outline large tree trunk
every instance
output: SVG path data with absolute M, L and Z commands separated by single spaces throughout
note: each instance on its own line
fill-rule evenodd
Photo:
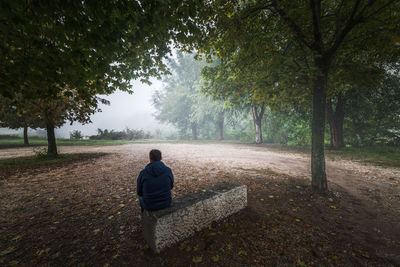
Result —
M 223 111 L 219 114 L 218 119 L 218 131 L 219 139 L 220 141 L 224 140 L 224 136 L 223 132 L 224 128 L 224 113 Z
M 56 143 L 55 132 L 55 127 L 51 123 L 47 123 L 46 126 L 47 132 L 48 148 L 47 155 L 52 156 L 56 156 L 58 155 Z
M 257 111 L 257 106 L 256 104 L 252 104 L 252 110 L 253 120 L 255 131 L 255 143 L 259 144 L 263 143 L 262 134 L 262 118 L 264 114 L 265 107 L 264 103 L 262 103 L 260 104 L 261 108 L 259 114 Z
M 24 144 L 25 146 L 29 146 L 28 133 L 28 127 L 26 126 L 24 126 L 24 132 L 23 130 L 24 138 Z
M 342 96 L 340 93 L 337 97 L 337 101 L 335 110 L 334 112 L 333 106 L 333 102 L 331 98 L 328 102 L 327 111 L 327 115 L 328 121 L 330 128 L 330 147 L 333 148 L 341 148 L 345 146 L 343 132 L 343 128 L 344 116 L 345 116 Z
M 197 135 L 197 124 L 195 123 L 191 123 L 192 139 L 193 140 L 197 140 L 198 136 Z
M 321 192 L 327 192 L 327 181 L 325 167 L 324 142 L 325 121 L 326 111 L 326 88 L 327 82 L 328 70 L 327 66 L 323 64 L 318 60 L 316 63 L 319 68 L 319 73 L 315 78 L 312 91 L 313 93 L 313 107 L 312 130 L 312 150 L 311 161 L 312 183 L 312 187 L 314 191 Z

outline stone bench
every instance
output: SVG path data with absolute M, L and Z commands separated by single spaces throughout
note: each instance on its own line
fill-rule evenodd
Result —
M 237 185 L 229 183 L 224 183 L 211 188 L 173 200 L 172 205 L 168 208 L 152 212 L 146 211 L 142 214 L 142 221 L 144 237 L 152 249 L 157 253 L 166 248 L 192 235 L 196 232 L 209 226 L 212 222 L 220 220 L 228 216 L 241 210 L 247 206 L 247 187 L 244 185 Z

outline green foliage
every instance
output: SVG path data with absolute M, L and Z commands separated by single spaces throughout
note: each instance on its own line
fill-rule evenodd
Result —
M 345 96 L 346 102 L 345 110 L 346 114 L 344 125 L 345 133 L 345 139 L 348 144 L 358 146 L 370 146 L 376 144 L 383 144 L 400 146 L 400 77 L 393 75 L 388 75 L 380 86 L 372 87 L 355 87 L 347 92 Z
M 19 1 L 5 0 L 0 6 L 2 21 L 0 28 L 3 37 L 0 43 L 0 69 L 1 77 L 0 82 L 1 94 L 13 98 L 20 92 L 28 98 L 51 98 L 66 88 L 76 89 L 80 99 L 86 99 L 98 94 L 109 94 L 117 89 L 130 90 L 130 79 L 141 79 L 148 82 L 149 76 L 157 76 L 166 71 L 163 59 L 170 52 L 172 40 L 186 40 L 188 30 L 194 31 L 193 22 L 180 22 L 194 12 L 191 1 L 142 1 L 84 1 L 68 2 L 57 0 L 44 4 L 28 1 Z M 66 90 L 65 95 L 70 95 Z
M 310 125 L 311 115 L 309 111 L 295 108 L 289 105 L 286 109 L 278 111 L 267 110 L 265 118 L 264 128 L 266 140 L 267 143 L 273 143 L 289 145 L 300 146 L 307 146 L 311 145 L 311 136 Z
M 83 139 L 83 137 L 82 132 L 78 130 L 75 130 L 71 132 L 70 135 L 70 139 L 75 140 L 79 140 Z
M 191 130 L 192 139 L 197 139 L 198 135 L 206 139 L 214 139 L 216 136 L 216 124 L 220 123 L 224 124 L 224 115 L 225 109 L 222 101 L 212 101 L 209 97 L 205 96 L 200 93 L 201 71 L 205 64 L 204 62 L 195 60 L 192 55 L 178 53 L 176 60 L 170 60 L 169 64 L 171 68 L 172 75 L 165 78 L 166 87 L 157 91 L 153 96 L 153 103 L 157 111 L 155 115 L 159 121 L 169 123 L 173 125 L 179 130 L 180 139 L 189 139 L 191 134 L 187 132 Z
M 126 128 L 126 129 L 122 131 L 118 131 L 105 129 L 103 130 L 99 128 L 98 131 L 97 129 L 98 133 L 97 135 L 89 136 L 90 140 L 129 140 L 146 139 L 150 139 L 154 137 L 150 134 L 150 132 L 145 132 L 142 130 L 137 130 Z

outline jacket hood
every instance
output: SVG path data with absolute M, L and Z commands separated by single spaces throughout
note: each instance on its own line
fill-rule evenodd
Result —
M 159 161 L 155 161 L 150 163 L 145 167 L 146 172 L 147 172 L 152 176 L 159 176 L 164 173 L 167 169 L 167 167 L 163 162 Z

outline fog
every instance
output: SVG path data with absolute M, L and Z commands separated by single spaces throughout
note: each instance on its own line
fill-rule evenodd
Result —
M 95 135 L 98 128 L 105 129 L 124 130 L 127 126 L 128 128 L 153 132 L 157 129 L 167 132 L 173 130 L 173 127 L 156 121 L 152 114 L 155 112 L 152 102 L 152 95 L 155 90 L 162 88 L 163 85 L 161 81 L 156 79 L 151 79 L 151 85 L 144 84 L 139 81 L 133 81 L 132 86 L 134 93 L 130 94 L 119 90 L 112 94 L 107 96 L 101 96 L 103 97 L 111 102 L 110 106 L 101 104 L 101 108 L 102 112 L 98 112 L 91 116 L 92 123 L 82 125 L 82 124 L 75 122 L 72 125 L 68 122 L 61 127 L 56 129 L 56 136 L 64 138 L 69 138 L 69 133 L 74 130 L 80 130 L 84 136 Z M 15 131 L 5 128 L 1 128 L 0 133 L 15 133 L 22 134 L 22 130 Z M 34 130 L 29 132 L 34 134 Z

